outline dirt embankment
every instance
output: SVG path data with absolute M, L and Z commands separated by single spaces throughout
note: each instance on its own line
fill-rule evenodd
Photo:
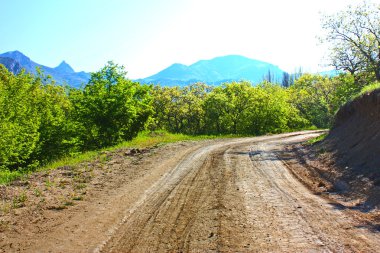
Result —
M 325 146 L 330 151 L 334 152 L 334 158 L 336 158 L 337 164 L 342 167 L 347 167 L 355 173 L 361 173 L 368 176 L 370 180 L 375 181 L 378 187 L 380 183 L 380 155 L 380 89 L 375 91 L 365 94 L 342 107 L 337 113 L 334 125 L 328 136 L 321 146 Z
M 380 89 L 375 91 L 365 94 L 342 107 L 337 113 L 334 125 L 326 139 L 315 147 L 317 149 L 331 153 L 331 157 L 336 165 L 338 176 L 335 185 L 336 190 L 344 191 L 361 194 L 366 198 L 364 205 L 368 208 L 380 207 Z
M 313 145 L 303 145 L 299 144 L 288 148 L 299 156 L 297 162 L 289 162 L 290 167 L 296 176 L 314 191 L 323 194 L 336 201 L 341 208 L 347 208 L 356 212 L 357 216 L 368 221 L 369 224 L 376 230 L 380 230 L 380 216 L 379 212 L 380 204 L 380 89 L 375 91 L 365 94 L 348 103 L 339 110 L 336 115 L 334 125 L 327 136 L 324 140 Z

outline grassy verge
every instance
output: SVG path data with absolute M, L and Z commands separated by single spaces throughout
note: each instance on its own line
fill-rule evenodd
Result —
M 17 179 L 19 179 L 27 173 L 28 172 L 13 171 L 5 170 L 1 170 L 0 173 L 0 185 L 8 184 L 8 183 L 13 181 Z
M 193 136 L 181 134 L 176 134 L 168 133 L 163 131 L 151 132 L 145 131 L 147 132 L 142 132 L 135 138 L 133 140 L 124 142 L 114 146 L 95 151 L 90 151 L 73 156 L 69 157 L 65 157 L 58 160 L 50 163 L 33 171 L 21 170 L 23 171 L 0 171 L 0 185 L 8 184 L 13 181 L 19 179 L 26 177 L 31 173 L 37 171 L 44 171 L 53 170 L 65 166 L 73 166 L 79 164 L 83 162 L 87 162 L 92 161 L 96 159 L 100 156 L 102 152 L 107 151 L 113 151 L 124 148 L 144 148 L 151 147 L 168 143 L 172 143 L 180 141 L 197 141 L 201 140 L 223 138 L 246 137 L 242 135 L 205 135 Z M 315 130 L 315 128 L 311 128 L 307 130 Z
M 306 142 L 307 144 L 311 145 L 324 140 L 326 138 L 327 134 L 328 133 L 323 133 L 325 134 L 322 134 L 316 137 L 311 139 Z
M 364 87 L 359 94 L 362 95 L 364 94 L 380 88 L 380 82 L 376 82 L 374 83 L 373 83 L 369 85 Z
M 130 141 L 127 141 L 113 147 L 106 149 L 110 151 L 122 148 L 142 148 L 151 147 L 160 144 L 171 143 L 179 141 L 200 140 L 210 139 L 221 138 L 220 136 L 210 136 L 208 135 L 192 136 L 181 134 L 173 134 L 162 131 L 155 132 L 144 132 L 140 133 L 137 137 Z M 227 137 L 226 135 L 222 137 Z
M 380 88 L 380 82 L 375 82 L 373 83 L 363 87 L 362 89 L 357 95 L 353 96 L 351 100 L 353 100 L 363 95 L 364 94 L 368 93 Z
M 171 143 L 179 141 L 201 140 L 232 137 L 234 136 L 192 136 L 181 134 L 173 134 L 162 131 L 156 132 L 142 132 L 135 138 L 133 140 L 124 142 L 112 147 L 105 148 L 101 150 L 94 151 L 90 151 L 76 155 L 72 157 L 65 157 L 37 169 L 37 171 L 42 171 L 53 170 L 60 167 L 65 166 L 71 166 L 79 164 L 83 162 L 95 160 L 103 151 L 113 151 L 124 148 L 145 148 L 163 144 L 167 143 Z M 0 185 L 10 184 L 9 183 L 15 180 L 20 179 L 35 171 L 12 171 L 4 170 L 0 172 Z

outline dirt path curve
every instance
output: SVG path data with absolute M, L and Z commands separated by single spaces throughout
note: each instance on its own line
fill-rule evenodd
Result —
M 98 207 L 89 204 L 71 215 L 70 220 L 63 224 L 59 224 L 42 238 L 32 240 L 26 251 L 53 252 L 252 252 L 376 252 L 380 247 L 380 236 L 356 225 L 354 221 L 343 212 L 318 196 L 314 195 L 295 179 L 276 154 L 283 150 L 284 145 L 301 141 L 316 136 L 317 132 L 311 131 L 253 138 L 244 138 L 198 143 L 192 146 L 179 147 L 171 153 L 153 155 L 141 175 L 112 191 L 100 196 Z
M 147 191 L 144 195 L 129 211 L 110 238 L 98 247 L 96 251 L 113 252 L 155 252 L 159 251 L 196 252 L 213 251 L 220 252 L 243 251 L 267 251 L 296 252 L 313 250 L 318 251 L 376 251 L 380 245 L 380 237 L 354 227 L 351 220 L 324 200 L 312 194 L 301 184 L 295 180 L 275 154 L 284 144 L 299 141 L 314 134 L 293 134 L 238 140 L 202 147 L 186 157 Z

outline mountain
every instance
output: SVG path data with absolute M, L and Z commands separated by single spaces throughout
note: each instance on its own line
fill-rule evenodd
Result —
M 75 73 L 75 72 L 69 64 L 68 65 L 65 61 L 61 61 L 63 62 L 55 68 L 53 68 L 57 71 L 67 73 Z
M 217 57 L 210 60 L 201 60 L 189 66 L 176 63 L 154 75 L 143 79 L 137 80 L 143 83 L 148 83 L 159 84 L 165 86 L 184 85 L 196 82 L 203 82 L 216 85 L 224 82 L 246 80 L 256 84 L 262 81 L 270 74 L 272 81 L 281 82 L 284 71 L 272 64 L 238 55 L 229 55 L 227 56 Z
M 340 74 L 345 72 L 342 72 L 344 71 L 338 70 L 332 69 L 334 70 L 329 70 L 316 73 L 323 76 L 332 77 L 334 77 L 339 75 Z
M 11 58 L 7 57 L 0 57 L 0 64 L 2 64 L 10 71 L 15 74 L 21 73 L 22 67 L 19 63 L 19 62 Z
M 135 80 L 144 83 L 148 83 L 159 84 L 165 86 L 182 86 L 198 82 L 203 82 L 212 85 L 218 85 L 225 82 L 245 80 L 249 81 L 255 84 L 259 83 L 270 75 L 272 81 L 281 82 L 284 72 L 278 67 L 269 63 L 237 55 L 229 55 L 227 56 L 217 57 L 210 60 L 201 60 L 189 66 L 176 63 L 154 75 L 143 79 Z M 36 74 L 36 68 L 39 67 L 46 75 L 50 75 L 59 84 L 67 84 L 76 88 L 80 87 L 83 83 L 87 83 L 91 74 L 84 72 L 75 72 L 69 64 L 63 61 L 55 68 L 48 67 L 35 62 L 25 55 L 18 51 L 13 51 L 0 54 L 0 64 L 3 64 L 10 71 L 16 74 L 23 69 L 30 73 Z
M 17 74 L 23 69 L 30 73 L 36 74 L 36 68 L 39 67 L 43 71 L 45 75 L 49 75 L 59 84 L 68 84 L 69 86 L 79 88 L 83 83 L 87 83 L 90 77 L 90 74 L 85 72 L 75 72 L 69 64 L 64 61 L 55 68 L 48 67 L 37 63 L 33 61 L 28 57 L 18 51 L 13 51 L 0 54 L 0 64 L 2 64 L 10 71 Z

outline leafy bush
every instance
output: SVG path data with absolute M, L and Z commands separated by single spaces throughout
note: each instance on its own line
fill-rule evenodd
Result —
M 92 74 L 89 83 L 84 87 L 83 91 L 74 90 L 69 94 L 74 108 L 73 116 L 79 137 L 82 146 L 82 150 L 87 150 L 96 149 L 116 144 L 122 141 L 129 140 L 136 136 L 144 127 L 152 112 L 150 92 L 151 87 L 147 86 L 141 86 L 138 82 L 133 82 L 125 77 L 126 73 L 123 68 L 111 62 L 109 62 L 106 66 L 99 71 Z
M 126 73 L 122 67 L 110 62 L 99 71 L 92 74 L 89 82 L 81 89 L 70 89 L 56 85 L 52 80 L 40 73 L 36 76 L 24 73 L 13 75 L 0 64 L 0 171 L 8 178 L 18 177 L 17 171 L 32 169 L 64 157 L 69 157 L 85 151 L 96 150 L 118 144 L 136 137 L 143 130 L 165 130 L 169 132 L 196 135 L 206 134 L 221 135 L 255 135 L 288 131 L 309 128 L 313 126 L 324 128 L 329 126 L 337 109 L 347 101 L 363 87 L 351 75 L 345 74 L 332 78 L 307 74 L 303 75 L 291 86 L 287 88 L 267 82 L 254 86 L 245 81 L 226 83 L 217 87 L 213 87 L 198 83 L 184 87 L 166 87 L 141 85 L 126 78 Z M 378 82 L 365 88 L 363 92 L 379 87 Z
M 98 149 L 131 139 L 143 130 L 152 112 L 150 91 L 151 87 L 141 85 L 126 78 L 123 69 L 117 65 L 110 63 L 98 72 L 92 74 L 90 82 L 81 90 L 73 89 L 69 90 L 54 83 L 54 81 L 40 73 L 36 76 L 22 72 L 16 76 L 0 64 L 0 170 L 5 172 L 10 170 L 33 169 L 48 162 L 86 150 Z
M 155 87 L 153 91 L 154 117 L 154 129 L 165 129 L 171 132 L 191 134 L 228 134 L 253 135 L 269 133 L 274 133 L 304 128 L 311 125 L 308 121 L 300 115 L 298 110 L 290 101 L 291 98 L 288 89 L 269 83 L 264 83 L 255 87 L 247 82 L 232 82 L 216 87 L 212 87 L 202 84 L 196 84 L 186 87 Z

